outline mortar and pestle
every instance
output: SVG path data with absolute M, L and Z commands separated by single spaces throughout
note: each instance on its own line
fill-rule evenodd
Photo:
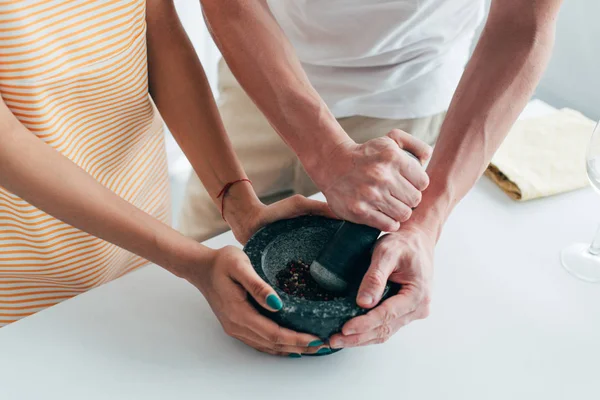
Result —
M 343 221 L 315 216 L 304 216 L 292 219 L 277 221 L 261 229 L 249 240 L 244 249 L 258 275 L 273 287 L 282 300 L 283 308 L 277 312 L 270 312 L 259 305 L 250 297 L 251 301 L 261 313 L 286 328 L 315 335 L 325 341 L 335 333 L 340 332 L 343 325 L 349 320 L 370 311 L 359 307 L 356 303 L 357 290 L 362 277 L 369 267 L 371 250 L 380 232 L 372 228 Z M 309 264 L 316 260 L 317 268 L 311 268 L 311 272 L 317 281 L 326 288 L 334 288 L 339 297 L 326 301 L 315 301 L 289 295 L 278 286 L 277 274 L 291 262 L 299 260 Z M 398 288 L 388 284 L 382 301 L 396 293 Z M 325 267 L 330 261 L 332 268 Z
M 283 303 L 283 308 L 277 312 L 270 312 L 259 305 L 250 297 L 251 301 L 259 312 L 286 328 L 315 335 L 325 341 L 334 334 L 340 332 L 343 326 L 348 320 L 369 312 L 356 304 L 357 291 L 364 275 L 369 267 L 373 247 L 381 232 L 374 228 L 349 222 L 314 216 L 304 216 L 292 219 L 283 220 L 267 225 L 252 236 L 244 249 L 258 275 L 275 289 Z M 310 265 L 310 274 L 319 285 L 336 294 L 336 299 L 323 301 L 309 300 L 288 294 L 279 286 L 277 275 L 291 263 L 299 260 Z M 389 282 L 382 297 L 381 303 L 398 292 L 400 286 Z

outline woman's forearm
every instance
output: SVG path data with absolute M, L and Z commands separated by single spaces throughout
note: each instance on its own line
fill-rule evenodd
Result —
M 172 2 L 159 0 L 150 0 L 147 4 L 147 35 L 150 93 L 167 125 L 216 205 L 220 208 L 221 199 L 216 197 L 226 184 L 247 177 L 235 153 L 225 130 L 203 68 L 192 45 L 179 20 Z M 251 186 L 246 184 L 233 186 L 226 201 L 232 203 L 229 209 L 251 205 L 258 201 Z
M 41 210 L 68 224 L 127 250 L 163 267 L 179 276 L 185 276 L 187 268 L 199 262 L 213 258 L 212 251 L 183 236 L 171 228 L 135 207 L 99 183 L 82 169 L 36 137 L 23 126 L 10 111 L 4 102 L 0 100 L 0 185 Z
M 485 29 L 462 78 L 451 104 L 432 158 L 427 169 L 431 182 L 410 222 L 425 225 L 437 235 L 452 209 L 468 192 L 487 167 L 493 155 L 500 145 L 532 94 L 549 59 L 553 45 L 555 20 L 561 0 L 543 0 L 534 4 L 527 0 L 495 0 L 493 4 Z

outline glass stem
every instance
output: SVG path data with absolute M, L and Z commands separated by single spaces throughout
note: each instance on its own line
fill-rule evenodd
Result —
M 590 246 L 588 250 L 592 255 L 596 256 L 600 255 L 600 226 L 599 226 L 593 241 L 590 245 Z

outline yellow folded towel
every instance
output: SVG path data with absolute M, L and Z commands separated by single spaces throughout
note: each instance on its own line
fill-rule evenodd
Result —
M 588 185 L 585 159 L 587 147 L 596 123 L 575 110 L 563 109 L 543 117 L 521 120 L 516 123 L 495 155 L 485 174 L 489 177 L 506 193 L 513 199 L 523 201 L 578 189 Z

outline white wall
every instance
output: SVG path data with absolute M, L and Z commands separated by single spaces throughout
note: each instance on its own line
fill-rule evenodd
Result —
M 203 64 L 205 70 L 213 88 L 216 89 L 216 84 L 217 62 L 220 56 L 218 50 L 211 39 L 203 19 L 199 0 L 175 0 L 175 4 L 179 17 L 199 56 Z
M 564 0 L 558 20 L 555 46 L 550 63 L 536 91 L 535 96 L 557 107 L 568 107 L 581 111 L 589 117 L 596 120 L 600 120 L 600 0 Z M 488 8 L 490 0 L 486 0 Z
M 219 57 L 219 53 L 216 47 L 212 41 L 203 20 L 199 0 L 175 0 L 175 4 L 180 18 L 185 29 L 193 44 L 198 55 L 201 60 L 212 87 L 215 95 L 217 95 L 216 87 L 217 69 L 217 64 Z M 168 131 L 166 133 L 166 145 L 169 168 L 172 203 L 172 216 L 173 226 L 177 228 L 180 209 L 184 195 L 186 183 L 191 170 L 191 166 L 183 154 L 175 141 Z
M 537 96 L 558 107 L 566 106 L 577 109 L 593 119 L 600 120 L 600 0 L 565 0 L 559 16 L 558 23 L 555 48 L 551 62 L 537 90 Z

